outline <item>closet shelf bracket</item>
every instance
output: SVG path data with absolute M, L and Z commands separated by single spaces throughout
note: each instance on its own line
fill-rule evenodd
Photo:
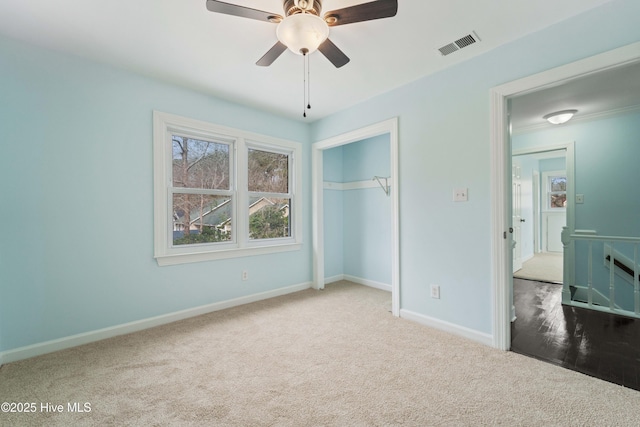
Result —
M 388 197 L 390 193 L 390 188 L 388 184 L 389 177 L 385 177 L 375 176 L 371 179 L 377 181 L 380 186 L 383 190 Z M 384 180 L 384 184 L 383 184 L 381 180 Z

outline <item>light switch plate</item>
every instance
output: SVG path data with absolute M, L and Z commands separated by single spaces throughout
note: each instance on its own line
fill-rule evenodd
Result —
M 455 188 L 454 191 L 453 197 L 453 201 L 458 202 L 464 202 L 468 200 L 468 189 L 466 188 Z
M 584 194 L 576 194 L 576 196 L 575 200 L 576 204 L 583 204 L 584 202 Z

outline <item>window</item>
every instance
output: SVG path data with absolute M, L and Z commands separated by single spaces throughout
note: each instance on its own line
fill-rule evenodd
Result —
M 289 226 L 289 211 L 292 200 L 292 195 L 289 190 L 289 184 L 290 156 L 285 153 L 274 152 L 256 148 L 248 148 L 249 227 L 249 239 L 254 240 L 289 237 L 291 236 L 291 230 Z
M 301 182 L 299 162 L 301 155 L 300 144 L 246 132 L 159 112 L 154 112 L 154 241 L 155 257 L 160 265 L 165 265 L 253 255 L 299 249 L 301 245 L 301 213 L 299 189 Z
M 183 132 L 171 132 L 172 146 L 172 182 L 171 187 L 172 237 L 174 246 L 202 243 L 232 241 L 231 222 L 226 220 L 231 219 L 233 200 L 232 182 L 230 178 L 232 173 L 231 155 L 232 141 L 208 141 L 189 137 Z
M 567 200 L 566 191 L 566 186 L 567 182 L 566 173 L 561 172 L 559 173 L 545 173 L 547 186 L 547 210 L 553 210 L 566 209 Z

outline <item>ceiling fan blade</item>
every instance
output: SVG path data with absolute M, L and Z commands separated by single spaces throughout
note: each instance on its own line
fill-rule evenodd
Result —
M 215 0 L 207 0 L 206 6 L 209 11 L 258 20 L 275 23 L 282 21 L 283 17 L 277 14 L 254 9 L 233 4 L 226 3 Z
M 349 62 L 350 60 L 335 44 L 328 39 L 327 39 L 317 48 L 336 68 L 340 68 Z
M 398 6 L 397 0 L 378 0 L 328 12 L 323 16 L 329 26 L 336 26 L 360 22 L 384 18 L 392 17 L 396 15 Z
M 270 50 L 265 53 L 256 63 L 256 65 L 261 66 L 268 66 L 272 64 L 287 48 L 284 44 L 278 41 Z

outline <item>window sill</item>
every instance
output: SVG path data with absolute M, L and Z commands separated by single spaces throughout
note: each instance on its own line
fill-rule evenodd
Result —
M 159 266 L 166 266 L 190 263 L 235 258 L 276 253 L 300 250 L 302 247 L 302 243 L 289 243 L 266 246 L 244 248 L 230 249 L 215 251 L 176 254 L 162 255 L 156 255 L 155 257 Z

